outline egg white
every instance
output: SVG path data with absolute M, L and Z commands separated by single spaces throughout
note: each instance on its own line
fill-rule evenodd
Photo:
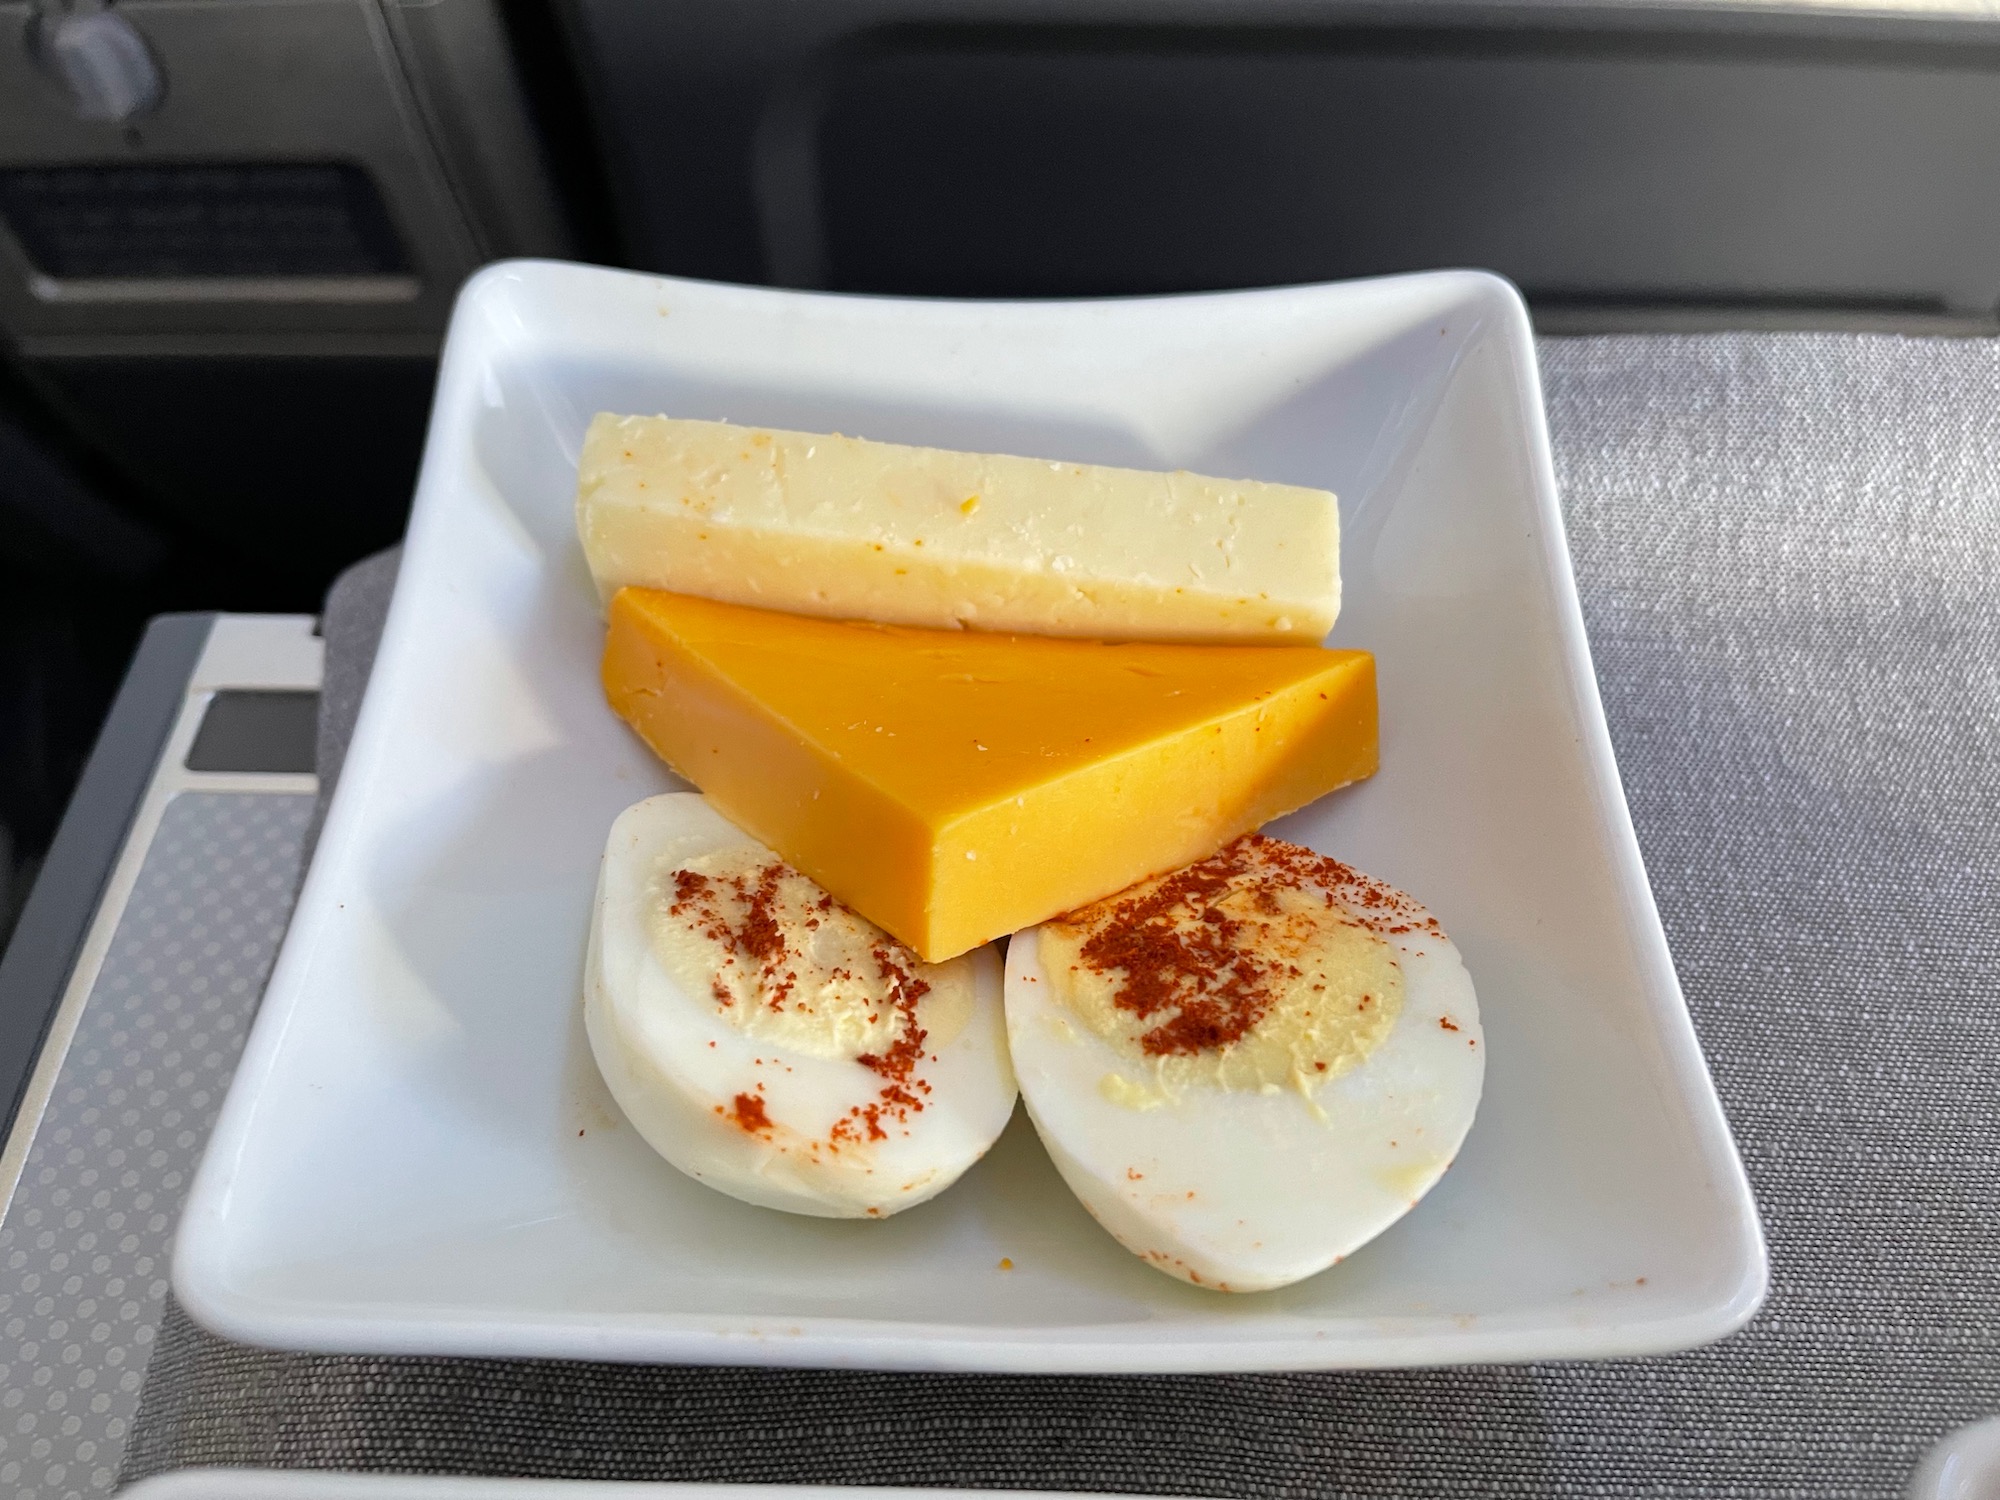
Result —
M 1324 1270 L 1376 1236 L 1415 1206 L 1449 1167 L 1473 1121 L 1483 1082 L 1485 1048 L 1473 986 L 1454 944 L 1421 930 L 1395 940 L 1404 982 L 1402 1010 L 1387 1036 L 1360 1064 L 1305 1095 L 1290 1087 L 1263 1093 L 1189 1084 L 1172 1096 L 1105 1087 L 1106 1076 L 1128 1078 L 1140 1071 L 1129 1056 L 1079 1022 L 1057 999 L 1041 962 L 1038 928 L 1016 934 L 1008 947 L 1005 988 L 1008 1033 L 1020 1093 L 1048 1154 L 1083 1205 L 1121 1244 L 1163 1272 L 1214 1290 L 1250 1292 L 1287 1285 Z
M 881 1121 L 887 1139 L 830 1141 L 829 1131 L 853 1109 L 879 1101 L 886 1080 L 856 1060 L 803 1055 L 733 1026 L 709 993 L 691 994 L 672 977 L 656 955 L 649 920 L 661 870 L 683 861 L 739 848 L 769 852 L 721 816 L 697 793 L 659 795 L 631 807 L 614 823 L 602 861 L 586 964 L 584 1016 L 593 1054 L 610 1092 L 639 1134 L 676 1168 L 724 1193 L 759 1206 L 824 1217 L 882 1217 L 918 1204 L 944 1190 L 985 1153 L 1007 1123 L 1016 1095 L 1005 1033 L 999 960 L 990 945 L 955 961 L 972 969 L 972 1014 L 956 1035 L 927 1045 L 914 1074 L 930 1087 L 922 1109 Z M 748 1131 L 732 1114 L 733 1100 L 746 1093 L 759 1097 L 770 1128 Z

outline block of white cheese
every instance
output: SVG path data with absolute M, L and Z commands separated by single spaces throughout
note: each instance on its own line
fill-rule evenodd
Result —
M 596 416 L 584 441 L 578 476 L 578 527 L 586 558 L 604 597 L 631 584 L 794 613 L 931 627 L 1164 641 L 1318 642 L 1331 628 L 1339 608 L 1338 509 L 1332 493 L 1305 487 L 923 448 L 714 422 L 605 414 Z

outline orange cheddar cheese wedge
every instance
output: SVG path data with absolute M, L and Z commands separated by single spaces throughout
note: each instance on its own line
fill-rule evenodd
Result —
M 1212 853 L 1231 839 L 1377 769 L 1377 708 L 1372 655 L 1314 647 L 1124 644 L 831 621 L 628 587 L 613 596 L 602 676 L 609 701 L 659 755 L 733 821 L 928 960 L 937 962 Z

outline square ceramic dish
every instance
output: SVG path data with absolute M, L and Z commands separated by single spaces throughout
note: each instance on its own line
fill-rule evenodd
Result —
M 1184 1371 L 1601 1357 L 1677 1349 L 1731 1332 L 1758 1306 L 1767 1272 L 1754 1206 L 1682 1002 L 1625 808 L 1587 652 L 1554 489 L 1529 324 L 1513 288 L 1482 273 L 1450 273 L 1237 294 L 1089 303 L 958 304 L 793 294 L 520 262 L 477 276 L 455 310 L 397 594 L 337 796 L 259 1018 L 184 1215 L 174 1284 L 198 1320 L 246 1342 L 326 1350 L 1029 1371 Z M 1152 1272 L 1101 1232 L 1064 1188 L 1022 1117 L 965 1180 L 932 1203 L 877 1224 L 809 1220 L 746 1207 L 683 1178 L 640 1143 L 599 1085 L 580 1026 L 580 979 L 596 863 L 615 814 L 675 782 L 603 704 L 596 676 L 602 621 L 572 528 L 574 458 L 597 410 L 676 413 L 909 442 L 1325 485 L 1342 496 L 1346 604 L 1333 640 L 1379 653 L 1382 773 L 1285 820 L 1278 829 L 1408 889 L 1439 913 L 1475 976 L 1489 1039 L 1488 1091 L 1461 1160 L 1417 1211 L 1340 1267 L 1282 1291 L 1235 1299 Z

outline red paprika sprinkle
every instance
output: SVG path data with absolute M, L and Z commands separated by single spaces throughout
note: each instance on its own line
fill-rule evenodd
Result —
M 740 1093 L 733 1098 L 731 1117 L 736 1125 L 748 1133 L 759 1134 L 768 1132 L 772 1127 L 762 1098 L 754 1094 Z
M 1215 854 L 1143 887 L 1057 919 L 1072 926 L 1095 928 L 1079 948 L 1082 962 L 1097 973 L 1121 973 L 1113 1004 L 1143 1020 L 1160 1019 L 1139 1038 L 1147 1055 L 1190 1055 L 1236 1043 L 1256 1027 L 1276 1001 L 1284 979 L 1298 977 L 1294 966 L 1254 951 L 1255 926 L 1230 917 L 1217 903 L 1233 890 L 1247 890 L 1257 911 L 1275 916 L 1279 890 L 1318 891 L 1329 909 L 1341 907 L 1350 921 L 1380 937 L 1399 938 L 1412 933 L 1443 937 L 1437 922 L 1401 892 L 1315 851 L 1252 833 L 1239 838 Z

